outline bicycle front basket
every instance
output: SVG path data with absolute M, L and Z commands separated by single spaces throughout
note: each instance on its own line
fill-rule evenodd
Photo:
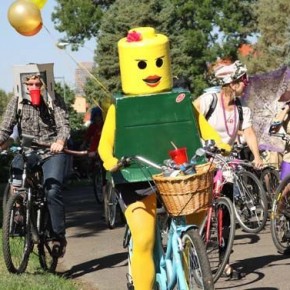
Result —
M 210 204 L 212 197 L 213 177 L 214 175 L 215 165 L 211 163 L 204 163 L 206 164 L 197 165 L 196 168 L 197 173 L 196 174 L 173 177 L 164 177 L 163 174 L 153 175 L 153 179 L 157 187 L 165 207 L 169 213 L 174 216 L 185 215 L 191 214 L 207 208 Z

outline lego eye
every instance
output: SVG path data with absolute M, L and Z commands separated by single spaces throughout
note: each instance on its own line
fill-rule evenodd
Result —
M 163 59 L 162 58 L 158 58 L 156 61 L 156 65 L 157 67 L 161 67 L 163 64 Z
M 145 69 L 147 67 L 147 63 L 144 61 L 139 61 L 138 64 L 139 69 Z

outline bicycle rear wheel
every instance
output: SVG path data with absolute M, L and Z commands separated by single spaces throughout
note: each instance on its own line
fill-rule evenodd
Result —
M 214 284 L 210 266 L 207 256 L 205 246 L 197 230 L 191 229 L 183 233 L 181 238 L 183 247 L 183 251 L 180 253 L 187 286 L 189 290 L 198 288 L 209 290 L 214 289 Z
M 235 220 L 234 211 L 232 203 L 228 198 L 224 197 L 219 197 L 214 203 L 211 209 L 211 213 L 209 212 L 205 220 L 200 228 L 200 233 L 205 244 L 208 257 L 213 277 L 213 281 L 216 282 L 220 278 L 229 259 L 233 245 L 235 233 Z
M 268 204 L 268 208 L 271 209 L 274 197 L 275 197 L 275 192 L 278 186 L 280 181 L 280 177 L 278 171 L 273 167 L 267 166 L 269 167 L 263 168 L 261 174 L 260 179 L 263 185 L 263 187 L 266 193 Z
M 99 204 L 101 204 L 104 202 L 103 187 L 103 175 L 102 168 L 99 162 L 95 166 L 93 174 L 93 188 L 96 199 Z
M 271 233 L 274 244 L 280 254 L 290 254 L 290 176 L 286 176 L 282 181 L 278 187 L 273 203 L 271 217 Z
M 118 203 L 117 199 L 116 192 L 111 182 L 108 181 L 106 187 L 106 189 L 104 197 L 104 207 L 105 219 L 106 223 L 110 229 L 113 229 L 115 226 L 116 221 L 117 203 Z
M 53 256 L 52 254 L 52 250 L 53 246 L 51 237 L 52 231 L 51 223 L 49 213 L 47 208 L 44 208 L 42 213 L 43 215 L 41 219 L 40 236 L 40 242 L 38 245 L 38 252 L 40 265 L 43 270 L 52 273 L 54 273 L 56 269 L 58 261 L 58 257 Z
M 268 205 L 266 194 L 260 181 L 254 174 L 248 171 L 236 172 L 237 178 L 234 185 L 235 187 L 236 185 L 239 192 L 238 196 L 234 196 L 234 211 L 238 222 L 243 229 L 245 231 L 249 233 L 257 233 L 261 231 L 264 227 L 267 221 Z
M 23 273 L 26 269 L 28 264 L 30 252 L 31 252 L 33 248 L 33 244 L 31 239 L 30 228 L 30 223 L 28 214 L 28 210 L 26 201 L 21 194 L 15 194 L 8 199 L 4 215 L 3 224 L 3 255 L 6 267 L 9 272 L 18 274 Z

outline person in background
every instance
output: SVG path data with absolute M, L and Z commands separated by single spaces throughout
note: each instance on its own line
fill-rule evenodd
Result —
M 220 85 L 220 90 L 215 89 L 214 91 L 208 90 L 201 96 L 194 100 L 193 104 L 202 115 L 206 116 L 211 107 L 214 97 L 217 97 L 217 104 L 208 119 L 209 124 L 218 132 L 223 142 L 228 144 L 231 146 L 236 142 L 239 130 L 241 131 L 250 149 L 254 156 L 254 165 L 259 168 L 264 164 L 260 157 L 256 135 L 252 125 L 252 118 L 250 109 L 241 103 L 242 113 L 243 116 L 242 121 L 239 117 L 237 98 L 241 98 L 248 83 L 246 67 L 239 61 L 232 62 L 227 59 L 225 60 L 219 60 L 216 64 L 212 66 L 210 73 L 211 80 L 216 85 Z M 236 270 L 228 263 L 225 268 L 225 275 L 232 278 L 239 279 L 243 277 L 245 273 L 241 273 Z M 233 197 L 233 184 L 224 184 L 223 191 L 231 200 Z
M 280 102 L 284 102 L 285 104 L 277 114 L 273 120 L 271 125 L 270 126 L 269 133 L 276 133 L 280 131 L 281 130 L 287 134 L 289 135 L 290 133 L 290 113 L 289 115 L 290 109 L 290 91 L 286 91 L 286 92 L 282 94 L 278 101 Z M 287 175 L 290 173 L 290 144 L 286 142 L 285 149 L 283 153 L 282 162 L 280 166 L 280 180 L 281 180 Z
M 53 229 L 53 237 L 52 254 L 58 257 L 64 256 L 67 243 L 65 236 L 65 212 L 62 194 L 62 185 L 65 173 L 66 156 L 62 152 L 70 133 L 70 129 L 67 111 L 64 103 L 60 96 L 56 95 L 53 101 L 53 110 L 50 110 L 44 95 L 47 89 L 44 81 L 39 74 L 28 74 L 22 80 L 23 84 L 25 98 L 22 99 L 22 103 L 21 116 L 19 116 L 19 100 L 20 96 L 13 96 L 7 106 L 0 128 L 0 147 L 7 141 L 12 133 L 15 125 L 18 127 L 20 143 L 25 135 L 32 137 L 35 144 L 50 144 L 50 151 L 43 154 L 41 158 L 44 180 L 44 189 L 47 197 L 49 210 Z M 33 92 L 38 92 L 39 102 L 33 102 L 31 96 Z

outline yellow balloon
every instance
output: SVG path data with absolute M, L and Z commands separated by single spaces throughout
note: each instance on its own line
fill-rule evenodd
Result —
M 43 8 L 47 1 L 48 0 L 29 0 L 32 2 L 37 5 L 38 8 L 41 9 Z
M 30 1 L 24 0 L 18 0 L 12 4 L 9 8 L 8 13 L 8 19 L 12 27 L 14 27 L 17 32 L 21 34 L 26 36 L 30 36 L 35 34 L 39 32 L 42 27 L 42 21 L 41 14 L 39 8 L 35 4 Z

